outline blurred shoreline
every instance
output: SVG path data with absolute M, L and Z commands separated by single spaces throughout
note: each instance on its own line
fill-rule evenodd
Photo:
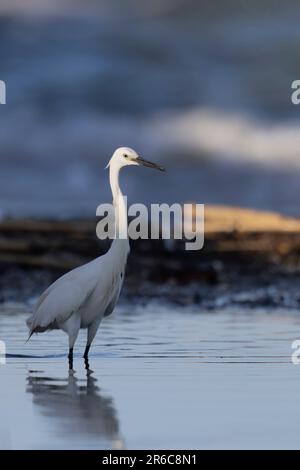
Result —
M 139 240 L 131 243 L 132 251 L 129 259 L 123 299 L 135 302 L 150 300 L 155 296 L 158 301 L 175 303 L 184 306 L 197 305 L 207 309 L 217 310 L 221 308 L 238 306 L 295 309 L 300 307 L 300 297 L 298 293 L 298 278 L 300 274 L 300 219 L 287 218 L 275 213 L 269 213 L 222 206 L 208 206 L 205 210 L 205 244 L 203 250 L 188 252 L 184 250 L 184 243 L 180 241 L 170 243 L 163 240 Z M 1 302 L 30 302 L 61 274 L 106 252 L 110 243 L 97 240 L 95 232 L 96 220 L 87 219 L 63 221 L 30 219 L 25 220 L 9 219 L 0 223 L 0 264 L 1 268 L 0 281 Z

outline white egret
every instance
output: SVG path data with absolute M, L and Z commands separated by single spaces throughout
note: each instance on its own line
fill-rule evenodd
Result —
M 67 273 L 54 282 L 41 296 L 38 300 L 34 314 L 27 321 L 30 332 L 29 339 L 32 334 L 60 328 L 69 335 L 69 367 L 73 369 L 73 349 L 80 329 L 87 329 L 87 341 L 84 356 L 87 365 L 89 351 L 102 319 L 112 313 L 118 300 L 123 283 L 126 264 L 130 249 L 128 237 L 128 222 L 125 201 L 119 185 L 119 175 L 121 168 L 131 165 L 140 165 L 164 171 L 163 167 L 145 160 L 130 148 L 122 147 L 115 151 L 108 165 L 115 215 L 115 237 L 108 252 L 92 261 Z M 117 234 L 125 234 L 124 238 L 118 237 Z

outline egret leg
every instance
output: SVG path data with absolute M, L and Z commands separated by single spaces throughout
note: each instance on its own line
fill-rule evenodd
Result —
M 88 358 L 88 356 L 90 348 L 91 345 L 89 344 L 87 344 L 85 349 L 83 357 L 86 359 Z
M 90 370 L 90 366 L 88 356 L 91 344 L 87 344 L 85 349 L 84 354 L 83 356 L 86 370 L 88 371 Z
M 88 357 L 88 354 L 90 349 L 90 345 L 87 344 L 87 345 L 84 352 L 84 357 L 83 355 L 86 370 L 88 371 L 90 368 Z
M 68 362 L 69 360 L 69 370 L 73 370 L 73 347 L 69 349 Z
M 68 357 L 69 363 L 69 370 L 73 370 L 73 349 L 79 332 L 80 326 L 80 319 L 79 315 L 73 315 L 73 316 L 69 318 L 66 322 L 60 325 L 59 325 L 61 329 L 67 333 L 69 337 L 69 353 Z
M 88 327 L 87 340 L 87 344 L 84 353 L 83 358 L 84 356 L 86 367 L 88 364 L 88 356 L 90 349 L 92 343 L 94 339 L 101 321 L 101 318 L 96 320 Z

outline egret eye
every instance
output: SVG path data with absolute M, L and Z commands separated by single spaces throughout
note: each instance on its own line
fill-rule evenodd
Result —
M 124 158 L 128 159 L 129 156 L 126 154 L 122 155 L 124 156 Z

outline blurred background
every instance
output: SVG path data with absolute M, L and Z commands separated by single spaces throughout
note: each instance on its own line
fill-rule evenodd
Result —
M 300 337 L 300 217 L 300 164 L 300 106 L 291 104 L 292 82 L 300 78 L 300 1 L 289 0 L 0 0 L 0 77 L 7 85 L 7 105 L 0 105 L 0 338 L 6 342 L 7 365 L 0 370 L 0 444 L 0 448 L 40 449 L 85 448 L 199 449 L 300 448 L 299 371 L 291 364 L 292 342 Z M 56 332 L 33 337 L 29 344 L 26 321 L 42 292 L 63 273 L 104 253 L 109 245 L 96 239 L 96 206 L 111 199 L 106 166 L 116 146 L 132 146 L 144 157 L 167 166 L 167 174 L 136 167 L 123 170 L 121 185 L 130 203 L 193 202 L 205 204 L 205 249 L 186 252 L 181 241 L 139 240 L 133 242 L 122 296 L 113 316 L 105 320 L 93 345 L 91 363 L 95 375 L 86 375 L 80 355 L 86 345 L 84 332 L 76 345 L 76 377 L 67 374 L 66 337 Z
M 167 164 L 168 175 L 162 178 L 154 172 L 132 169 L 123 173 L 123 185 L 130 202 L 188 201 L 234 205 L 279 211 L 299 217 L 300 125 L 300 108 L 291 103 L 291 82 L 299 78 L 300 4 L 295 1 L 230 0 L 219 2 L 204 0 L 83 0 L 2 0 L 0 6 L 0 78 L 7 83 L 7 104 L 0 107 L 0 204 L 2 216 L 37 216 L 61 218 L 79 216 L 94 216 L 98 204 L 111 198 L 104 168 L 114 149 L 119 146 L 132 146 L 147 158 Z

